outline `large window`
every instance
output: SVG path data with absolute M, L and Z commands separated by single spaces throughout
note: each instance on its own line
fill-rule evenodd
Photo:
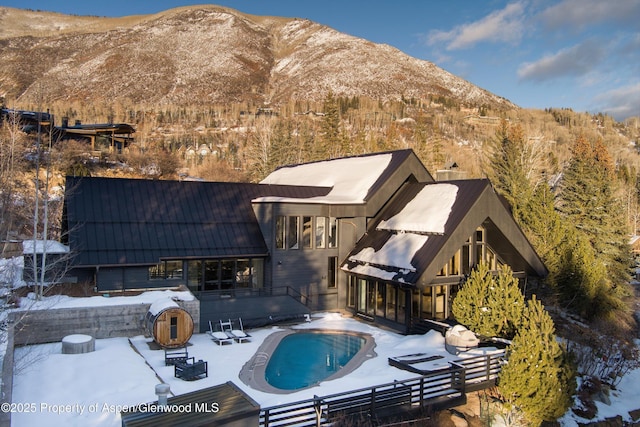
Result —
M 386 284 L 386 295 L 385 299 L 386 303 L 386 318 L 393 321 L 396 321 L 396 307 L 397 303 L 396 299 L 397 289 L 394 285 L 390 284 Z
M 328 241 L 328 247 L 331 248 L 336 248 L 338 243 L 338 235 L 337 237 L 338 229 L 338 225 L 337 218 L 329 218 Z
M 159 264 L 149 267 L 148 274 L 150 280 L 178 279 L 182 278 L 183 274 L 182 261 L 176 260 L 172 260 L 170 261 L 161 261 Z
M 187 277 L 187 284 L 190 289 L 194 291 L 216 291 L 221 290 L 244 289 L 250 288 L 257 289 L 263 287 L 264 260 L 260 258 L 240 258 L 238 259 L 222 259 L 192 260 L 187 263 L 188 272 Z
M 378 316 L 385 317 L 385 284 L 377 281 L 376 286 L 375 305 L 376 315 Z
M 287 249 L 291 250 L 300 249 L 314 249 L 337 248 L 338 244 L 338 223 L 337 218 L 332 218 L 321 216 L 285 216 L 281 215 L 276 217 L 274 235 L 276 249 Z
M 442 268 L 439 272 L 437 276 L 451 276 L 468 275 L 473 267 L 482 261 L 486 262 L 491 270 L 497 269 L 502 264 L 496 254 L 486 243 L 486 231 L 480 227 L 476 231 L 453 256 Z
M 338 257 L 328 257 L 328 266 L 327 279 L 329 288 L 335 288 L 337 285 Z
M 234 288 L 235 268 L 236 260 L 221 260 L 221 288 L 226 290 Z
M 236 287 L 247 288 L 251 286 L 251 274 L 250 259 L 237 259 L 236 278 Z
M 290 216 L 288 218 L 287 241 L 287 245 L 288 249 L 299 249 L 299 226 L 300 218 L 296 216 Z
M 356 304 L 357 294 L 357 287 L 356 283 L 357 280 L 355 276 L 349 276 L 348 286 L 347 293 L 347 306 L 353 308 L 355 308 Z
M 313 219 L 311 216 L 303 216 L 302 225 L 302 238 L 303 248 L 307 248 L 307 249 L 312 247 L 312 241 Z
M 321 217 L 316 217 L 315 243 L 315 247 L 319 249 L 325 248 L 326 244 L 326 217 Z
M 203 270 L 203 261 L 199 260 L 191 260 L 193 261 L 188 261 L 187 266 L 188 273 L 187 276 L 187 284 L 189 288 L 193 291 L 199 291 L 201 286 Z
M 219 288 L 220 275 L 219 260 L 206 260 L 204 263 L 204 281 L 203 285 L 205 290 L 218 290 Z

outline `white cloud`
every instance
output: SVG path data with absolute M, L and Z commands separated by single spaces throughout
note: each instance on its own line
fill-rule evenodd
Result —
M 441 31 L 437 30 L 431 31 L 427 39 L 427 44 L 432 45 L 442 43 L 446 43 L 447 50 L 463 49 L 472 47 L 476 44 L 485 41 L 495 42 L 516 43 L 520 41 L 524 31 L 525 5 L 521 2 L 515 2 L 507 5 L 504 9 L 496 11 L 477 21 L 470 23 L 458 26 L 449 31 Z
M 599 0 L 564 0 L 559 3 L 552 6 L 544 10 L 541 14 L 542 19 L 549 28 L 558 29 L 569 27 L 573 29 L 579 30 L 591 25 L 605 23 L 614 23 L 617 27 L 626 26 L 630 26 L 638 28 L 639 24 L 638 16 L 640 16 L 640 0 L 626 0 L 614 2 L 610 2 Z
M 622 120 L 632 116 L 640 116 L 640 82 L 634 84 L 617 88 L 603 93 L 599 95 L 594 99 L 599 105 L 600 110 L 609 114 L 618 120 Z
M 522 80 L 543 81 L 566 76 L 578 76 L 585 75 L 597 67 L 606 53 L 605 47 L 601 44 L 594 41 L 589 40 L 569 48 L 563 49 L 554 54 L 545 56 L 536 62 L 526 63 L 522 64 L 518 70 L 518 75 Z

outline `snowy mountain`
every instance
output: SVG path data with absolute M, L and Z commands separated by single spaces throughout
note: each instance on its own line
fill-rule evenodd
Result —
M 116 18 L 73 16 L 0 7 L 0 95 L 23 102 L 50 101 L 164 104 L 175 104 L 253 102 L 278 104 L 291 101 L 322 100 L 330 90 L 337 96 L 368 96 L 374 99 L 386 99 L 444 97 L 461 104 L 497 108 L 515 108 L 512 103 L 447 72 L 430 62 L 413 58 L 392 47 L 350 36 L 308 20 L 247 15 L 231 9 L 209 5 L 200 5 L 168 10 L 159 14 Z

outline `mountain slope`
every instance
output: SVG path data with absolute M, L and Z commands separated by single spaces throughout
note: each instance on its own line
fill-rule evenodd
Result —
M 215 6 L 194 6 L 168 10 L 159 14 L 118 18 L 81 17 L 0 7 L 0 96 L 27 102 L 60 100 L 184 105 L 202 103 L 267 102 L 275 104 L 292 100 L 322 100 L 330 90 L 337 96 L 369 96 L 375 99 L 426 98 L 430 96 L 444 96 L 462 104 L 490 106 L 494 108 L 514 108 L 513 104 L 441 69 L 430 62 L 413 58 L 394 48 L 347 35 L 308 20 L 247 15 L 231 9 Z

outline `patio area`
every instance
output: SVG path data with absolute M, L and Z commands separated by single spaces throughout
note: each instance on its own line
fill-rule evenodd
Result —
M 452 360 L 456 357 L 446 352 L 442 335 L 435 331 L 419 336 L 405 336 L 391 332 L 337 313 L 322 313 L 314 316 L 310 322 L 289 326 L 298 329 L 308 328 L 352 331 L 370 334 L 376 343 L 373 352 L 356 361 L 358 366 L 351 373 L 331 381 L 324 381 L 313 387 L 286 394 L 272 394 L 253 389 L 238 378 L 241 370 L 253 357 L 267 337 L 288 327 L 273 327 L 250 330 L 252 339 L 248 342 L 219 346 L 206 334 L 196 334 L 192 336 L 187 347 L 189 356 L 208 362 L 208 377 L 193 381 L 185 381 L 174 377 L 174 366 L 165 366 L 165 352 L 147 337 L 96 339 L 94 352 L 79 354 L 62 354 L 60 343 L 46 344 L 17 348 L 15 352 L 15 368 L 13 394 L 13 402 L 24 404 L 27 409 L 12 414 L 12 426 L 50 425 L 87 426 L 121 426 L 120 411 L 136 405 L 156 401 L 155 386 L 164 382 L 170 386 L 170 397 L 187 393 L 231 381 L 263 408 L 342 392 L 415 377 L 417 374 L 389 366 L 388 358 L 424 352 Z M 474 352 L 487 352 L 491 349 L 478 349 Z

